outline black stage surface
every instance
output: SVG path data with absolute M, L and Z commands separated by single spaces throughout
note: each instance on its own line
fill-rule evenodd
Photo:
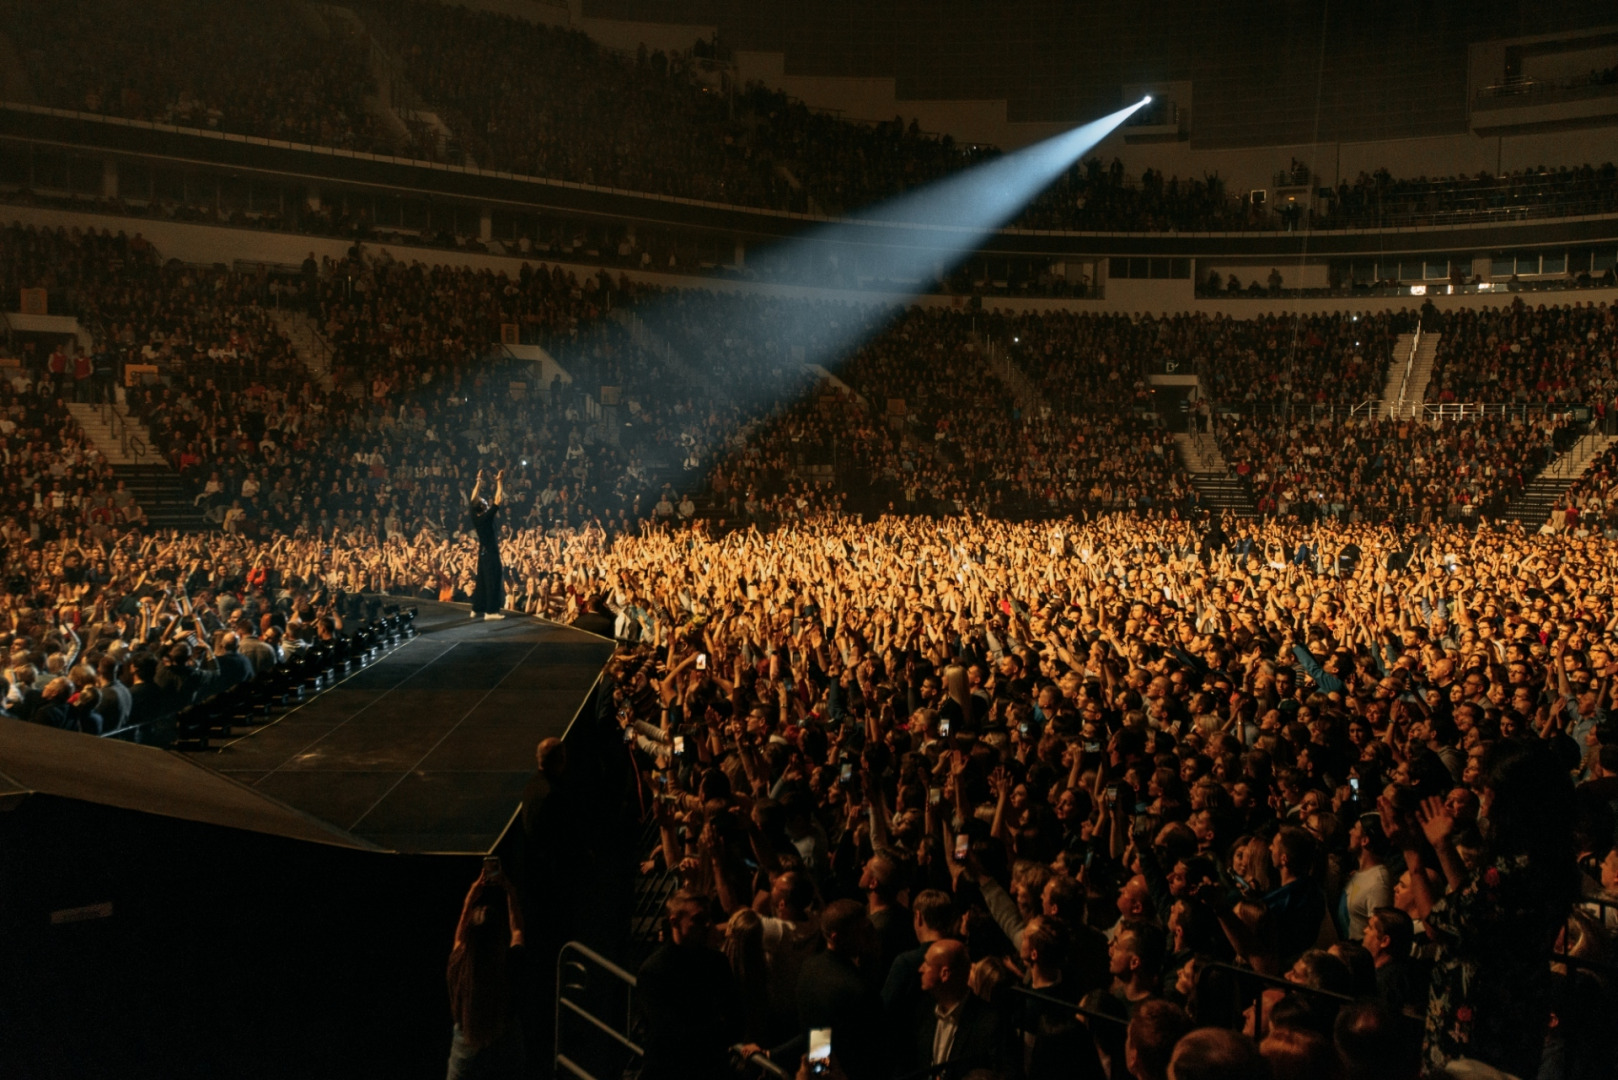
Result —
M 567 626 L 518 615 L 497 621 L 472 621 L 465 606 L 416 601 L 420 635 L 275 720 L 197 757 L 202 764 L 351 836 L 360 845 L 386 851 L 417 853 L 483 853 L 493 848 L 513 817 L 535 768 L 534 750 L 541 738 L 564 735 L 614 650 L 611 640 Z

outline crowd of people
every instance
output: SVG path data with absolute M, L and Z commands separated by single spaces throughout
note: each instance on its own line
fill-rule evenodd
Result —
M 369 152 L 392 147 L 365 107 L 365 97 L 376 92 L 369 75 L 369 46 L 341 18 L 324 19 L 312 7 L 279 2 L 230 9 L 201 0 L 162 0 L 158 3 L 100 0 L 62 6 L 39 0 L 11 0 L 4 7 L 9 32 L 25 66 L 27 82 L 40 104 L 77 111 Z
M 1584 473 L 1577 478 L 1557 503 L 1544 527 L 1551 532 L 1567 532 L 1576 536 L 1607 535 L 1618 521 L 1618 445 L 1609 448 L 1590 462 Z
M 866 211 L 903 192 L 997 156 L 994 147 L 965 146 L 900 120 L 861 124 L 820 112 L 760 84 L 738 85 L 733 68 L 707 50 L 619 55 L 577 31 L 543 26 L 518 17 L 427 2 L 354 6 L 358 19 L 283 2 L 259 5 L 238 19 L 196 0 L 168 0 L 136 9 L 123 0 L 64 6 L 14 0 L 9 8 L 30 86 L 39 102 L 63 108 L 353 149 L 407 154 L 632 190 L 832 215 Z M 1376 227 L 1441 219 L 1607 213 L 1618 207 L 1618 172 L 1611 163 L 1438 178 L 1394 178 L 1386 169 L 1340 181 L 1321 202 L 1272 202 L 1229 190 L 1220 176 L 1167 177 L 1155 167 L 1127 176 L 1122 160 L 1079 161 L 1026 209 L 1015 224 L 1040 229 L 1162 232 Z M 396 54 L 410 88 L 392 131 L 375 117 L 372 38 Z M 449 124 L 453 138 L 412 127 L 414 94 Z M 1296 162 L 1286 181 L 1317 182 Z M 197 54 L 215 58 L 208 66 L 189 62 Z
M 1612 565 L 1602 544 L 1443 527 L 1402 533 L 1366 525 L 1214 527 L 1123 517 L 1026 525 L 974 518 L 861 522 L 830 513 L 773 533 L 681 531 L 584 544 L 572 561 L 616 616 L 618 710 L 656 799 L 663 835 L 647 866 L 678 875 L 668 942 L 643 970 L 649 1068 L 671 1076 L 719 1075 L 725 1046 L 750 1043 L 793 1071 L 809 1029 L 830 1028 L 834 1062 L 849 1077 L 896 1075 L 938 1064 L 987 1076 L 1414 1076 L 1471 1056 L 1513 1075 L 1599 1075 L 1614 1065 L 1605 968 L 1618 863 L 1613 847 Z M 1281 977 L 1244 1018 L 1233 968 Z M 1207 1073 L 1189 1063 L 1206 1039 L 1241 1062 Z M 1552 966 L 1553 948 L 1598 967 Z
M 581 279 L 555 268 L 525 266 L 515 275 L 406 262 L 356 244 L 346 259 L 309 260 L 293 277 L 169 264 L 141 237 L 12 228 L 1 235 L 9 286 L 45 287 L 96 332 L 80 381 L 33 357 L 42 392 L 84 401 L 109 396 L 113 373 L 138 363 L 159 377 L 117 390 L 215 525 L 325 535 L 363 523 L 379 535 L 453 532 L 470 469 L 498 453 L 509 464 L 523 524 L 576 529 L 594 521 L 615 534 L 649 516 L 779 521 L 779 498 L 828 482 L 855 500 L 849 510 L 1033 516 L 1124 509 L 1193 515 L 1200 508 L 1150 384 L 1152 373 L 1196 374 L 1203 396 L 1181 425 L 1211 434 L 1264 515 L 1410 521 L 1504 513 L 1525 482 L 1583 431 L 1573 406 L 1605 412 L 1615 389 L 1612 309 L 1600 305 L 1511 307 L 1433 317 L 1442 337 L 1430 397 L 1550 405 L 1530 414 L 1449 421 L 1380 420 L 1366 407 L 1384 383 L 1397 336 L 1414 317 L 1390 312 L 1299 316 L 1130 316 L 911 308 L 706 292 L 664 292 L 601 272 Z M 329 349 L 330 386 L 309 378 L 285 331 L 286 318 L 305 319 Z M 514 327 L 519 341 L 544 347 L 562 366 L 547 370 L 492 345 Z
M 1357 521 L 1434 521 L 1467 517 L 1502 518 L 1528 481 L 1572 444 L 1580 429 L 1567 414 L 1550 413 L 1524 418 L 1478 418 L 1464 424 L 1370 417 L 1258 415 L 1229 422 L 1222 430 L 1221 449 L 1234 472 L 1249 484 L 1260 515 L 1327 517 Z
M 1429 402 L 1536 403 L 1578 403 L 1604 406 L 1618 397 L 1618 313 L 1609 305 L 1577 302 L 1569 305 L 1529 305 L 1519 301 L 1509 306 L 1448 311 L 1433 328 L 1441 335 L 1426 396 Z
M 1314 221 L 1319 228 L 1347 228 L 1473 220 L 1508 220 L 1512 218 L 1609 213 L 1618 208 L 1618 168 L 1609 162 L 1599 165 L 1544 167 L 1516 170 L 1497 176 L 1484 171 L 1472 176 L 1394 178 L 1386 168 L 1339 182 Z
M 668 943 L 643 980 L 648 1071 L 707 1077 L 727 1045 L 743 1044 L 796 1069 L 803 1031 L 830 1027 L 833 1067 L 854 1080 L 945 1063 L 1022 1076 L 1198 1076 L 1194 1055 L 1225 1055 L 1244 1076 L 1407 1076 L 1467 1056 L 1528 1077 L 1547 1059 L 1593 1077 L 1613 1067 L 1604 960 L 1616 901 L 1613 566 L 1606 537 L 1587 527 L 1539 533 L 1495 526 L 1500 501 L 1568 437 L 1565 416 L 1430 423 L 1349 418 L 1334 408 L 1376 391 L 1403 321 L 1392 313 L 1244 320 L 982 313 L 653 290 L 536 267 L 515 276 L 405 264 L 363 248 L 283 277 L 168 264 L 140 238 L 13 228 L 1 234 L 7 288 L 47 288 L 80 313 L 100 356 L 157 368 L 158 382 L 119 390 L 219 528 L 158 534 L 67 415 L 69 368 L 24 351 L 0 389 L 0 451 L 6 459 L 3 712 L 38 724 L 167 744 L 179 710 L 341 632 L 365 594 L 469 602 L 481 575 L 464 516 L 473 476 L 502 468 L 506 610 L 612 625 L 617 706 L 664 827 L 647 869 L 677 876 Z M 1609 308 L 1514 309 L 1456 321 L 1447 385 L 1461 386 L 1466 357 L 1525 354 L 1511 388 L 1550 366 L 1562 403 L 1608 398 Z M 1148 374 L 1173 363 L 1205 379 L 1216 405 L 1201 415 L 1261 500 L 1258 520 L 1215 520 L 1201 513 L 1151 401 Z M 306 318 L 332 347 L 333 385 L 309 379 L 280 320 Z M 541 385 L 532 366 L 489 355 L 510 324 L 574 376 Z M 1572 500 L 1604 498 L 1603 465 Z M 1465 527 L 1443 523 L 1457 501 L 1476 507 Z M 834 372 L 804 370 L 842 351 Z
M 830 1027 L 835 1065 L 855 1080 L 948 1061 L 1002 1076 L 1162 1076 L 1193 1028 L 1275 1076 L 1417 1074 L 1411 1018 L 1422 1018 L 1427 1067 L 1468 1056 L 1531 1077 L 1542 1057 L 1592 1077 L 1613 1066 L 1604 968 L 1618 873 L 1613 843 L 1612 563 L 1605 543 L 1580 536 L 1359 524 L 1198 523 L 1130 514 L 1023 524 L 971 516 L 858 518 L 813 508 L 777 528 L 718 531 L 703 522 L 619 534 L 514 529 L 505 539 L 515 606 L 524 565 L 550 580 L 540 612 L 565 620 L 598 613 L 614 621 L 616 700 L 664 826 L 649 867 L 678 875 L 670 944 L 643 981 L 649 1063 L 699 1076 L 729 1044 L 750 1043 L 792 1068 L 805 1029 Z M 340 629 L 357 593 L 440 596 L 441 569 L 473 576 L 470 542 L 400 537 L 95 536 L 78 534 L 18 542 L 5 593 L 5 714 L 71 730 L 167 739 L 178 707 L 263 672 Z M 1237 969 L 1282 978 L 1244 1018 Z M 974 1035 L 938 1042 L 929 1036 L 965 1002 Z M 707 955 L 715 992 L 693 995 L 680 978 Z M 1593 968 L 1552 965 L 1553 948 Z
M 89 340 L 0 345 L 0 720 L 170 747 L 182 711 L 340 637 L 376 596 L 428 599 L 609 628 L 617 646 L 604 683 L 658 834 L 640 869 L 672 883 L 663 941 L 639 969 L 637 1035 L 648 1080 L 709 1080 L 765 1059 L 792 1075 L 874 1080 L 927 1073 L 990 1080 L 1380 1080 L 1482 1074 L 1594 1080 L 1618 1072 L 1613 950 L 1618 944 L 1617 451 L 1598 458 L 1539 530 L 1499 524 L 1528 480 L 1618 400 L 1618 308 L 1589 304 L 1450 311 L 1428 327 L 1443 334 L 1427 400 L 1545 407 L 1431 422 L 1357 409 L 1381 391 L 1408 315 L 1129 316 L 872 305 L 657 288 L 537 264 L 510 274 L 404 261 L 364 245 L 288 274 L 169 263 L 138 234 L 0 229 L 0 293 L 42 288 Z M 847 214 L 995 155 L 905 125 L 844 123 L 691 56 L 612 54 L 582 35 L 493 14 L 412 1 L 358 8 L 478 164 L 589 183 L 757 206 Z M 2 3 L 36 97 L 63 108 L 358 149 L 394 148 L 370 116 L 371 45 L 345 14 L 279 3 L 229 12 L 192 0 L 61 5 Z M 1340 185 L 1321 211 L 1287 216 L 1208 177 L 1191 181 L 1079 162 L 1018 219 L 1027 228 L 1169 231 L 1369 226 L 1441 216 L 1612 212 L 1618 189 L 1612 165 L 1406 182 L 1382 172 Z M 452 1073 L 497 1065 L 510 997 L 475 992 L 469 952 L 525 943 L 520 906 L 486 877 L 469 894 L 448 976 L 457 1028 Z M 197 531 L 160 531 L 67 407 L 104 400 L 126 406 L 195 500 Z M 1253 520 L 1206 514 L 1154 395 L 1152 374 L 1196 374 L 1203 398 L 1183 426 L 1212 437 L 1253 498 Z M 490 517 L 466 520 L 489 475 L 505 521 L 493 574 Z M 297 322 L 330 354 L 320 378 L 293 342 Z M 522 359 L 499 342 L 542 347 L 553 363 Z

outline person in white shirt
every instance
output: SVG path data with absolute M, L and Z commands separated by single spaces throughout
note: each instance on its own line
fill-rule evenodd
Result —
M 1377 814 L 1362 814 L 1351 828 L 1348 840 L 1350 854 L 1358 857 L 1358 867 L 1349 879 L 1343 893 L 1339 927 L 1347 940 L 1358 941 L 1363 936 L 1367 920 L 1376 909 L 1393 905 L 1394 876 L 1385 862 L 1390 849 Z

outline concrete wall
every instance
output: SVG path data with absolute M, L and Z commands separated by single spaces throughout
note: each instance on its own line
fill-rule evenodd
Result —
M 981 100 L 899 100 L 894 78 L 796 75 L 786 73 L 784 53 L 738 51 L 735 55 L 738 77 L 744 84 L 756 81 L 800 99 L 813 108 L 827 110 L 853 121 L 888 121 L 897 116 L 918 122 L 922 130 L 951 135 L 959 142 L 1015 146 L 1032 142 L 1065 129 L 1063 124 L 1015 124 L 1007 120 L 1007 102 L 1003 99 Z
M 1274 174 L 1296 158 L 1308 164 L 1323 185 L 1385 168 L 1398 177 L 1440 176 L 1506 171 L 1524 168 L 1618 161 L 1618 126 L 1501 137 L 1462 134 L 1427 138 L 1289 145 L 1225 150 L 1195 149 L 1196 114 L 1189 101 L 1179 103 L 1190 111 L 1191 141 L 1127 143 L 1125 130 L 1104 141 L 1093 153 L 1107 158 L 1120 157 L 1132 177 L 1150 168 L 1187 179 L 1216 173 L 1234 190 L 1271 187 Z M 1017 148 L 1061 132 L 1069 124 L 1012 122 L 1004 99 L 924 100 L 897 98 L 895 78 L 790 74 L 784 52 L 740 50 L 735 56 L 738 76 L 744 81 L 757 80 L 854 121 L 916 120 L 924 130 L 953 136 L 957 141 Z M 613 48 L 633 53 L 638 47 L 680 51 L 717 33 L 714 25 L 630 21 L 585 16 L 581 0 L 458 0 L 463 5 L 553 25 L 568 25 Z M 1469 82 L 1476 88 L 1494 80 L 1503 61 L 1504 43 L 1490 42 L 1472 46 Z

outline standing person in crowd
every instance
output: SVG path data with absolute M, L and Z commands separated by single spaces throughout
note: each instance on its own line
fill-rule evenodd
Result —
M 467 892 L 448 965 L 447 977 L 454 1030 L 446 1080 L 519 1080 L 527 1075 L 525 1044 L 519 1021 L 524 983 L 527 976 L 522 907 L 515 887 L 495 862 L 486 861 L 483 872 Z
M 1402 841 L 1415 912 L 1435 946 L 1423 1049 L 1427 1068 L 1437 1072 L 1456 1059 L 1474 1059 L 1520 1077 L 1536 1075 L 1549 1019 L 1551 973 L 1546 959 L 1568 916 L 1578 888 L 1571 834 L 1566 826 L 1573 816 L 1573 784 L 1549 750 L 1534 743 L 1501 743 L 1489 751 L 1480 782 L 1481 857 L 1468 864 L 1457 847 L 1456 824 L 1449 805 L 1436 796 L 1428 798 L 1413 815 L 1399 816 L 1390 799 L 1381 804 L 1385 829 Z
M 645 1024 L 643 1078 L 647 1080 L 705 1080 L 725 1074 L 728 1049 L 743 1031 L 743 1008 L 731 967 L 723 953 L 712 946 L 712 924 L 704 898 L 682 890 L 668 901 L 666 918 L 667 940 L 643 964 L 638 975 L 636 1001 Z
M 1008 1048 L 1001 1017 L 989 1003 L 973 992 L 968 982 L 971 965 L 967 947 L 958 941 L 944 940 L 930 945 L 921 968 L 922 988 L 933 1000 L 933 1009 L 921 1013 L 915 1028 L 914 1068 L 946 1066 L 943 1076 L 966 1076 L 980 1070 L 999 1076 L 1008 1066 Z

